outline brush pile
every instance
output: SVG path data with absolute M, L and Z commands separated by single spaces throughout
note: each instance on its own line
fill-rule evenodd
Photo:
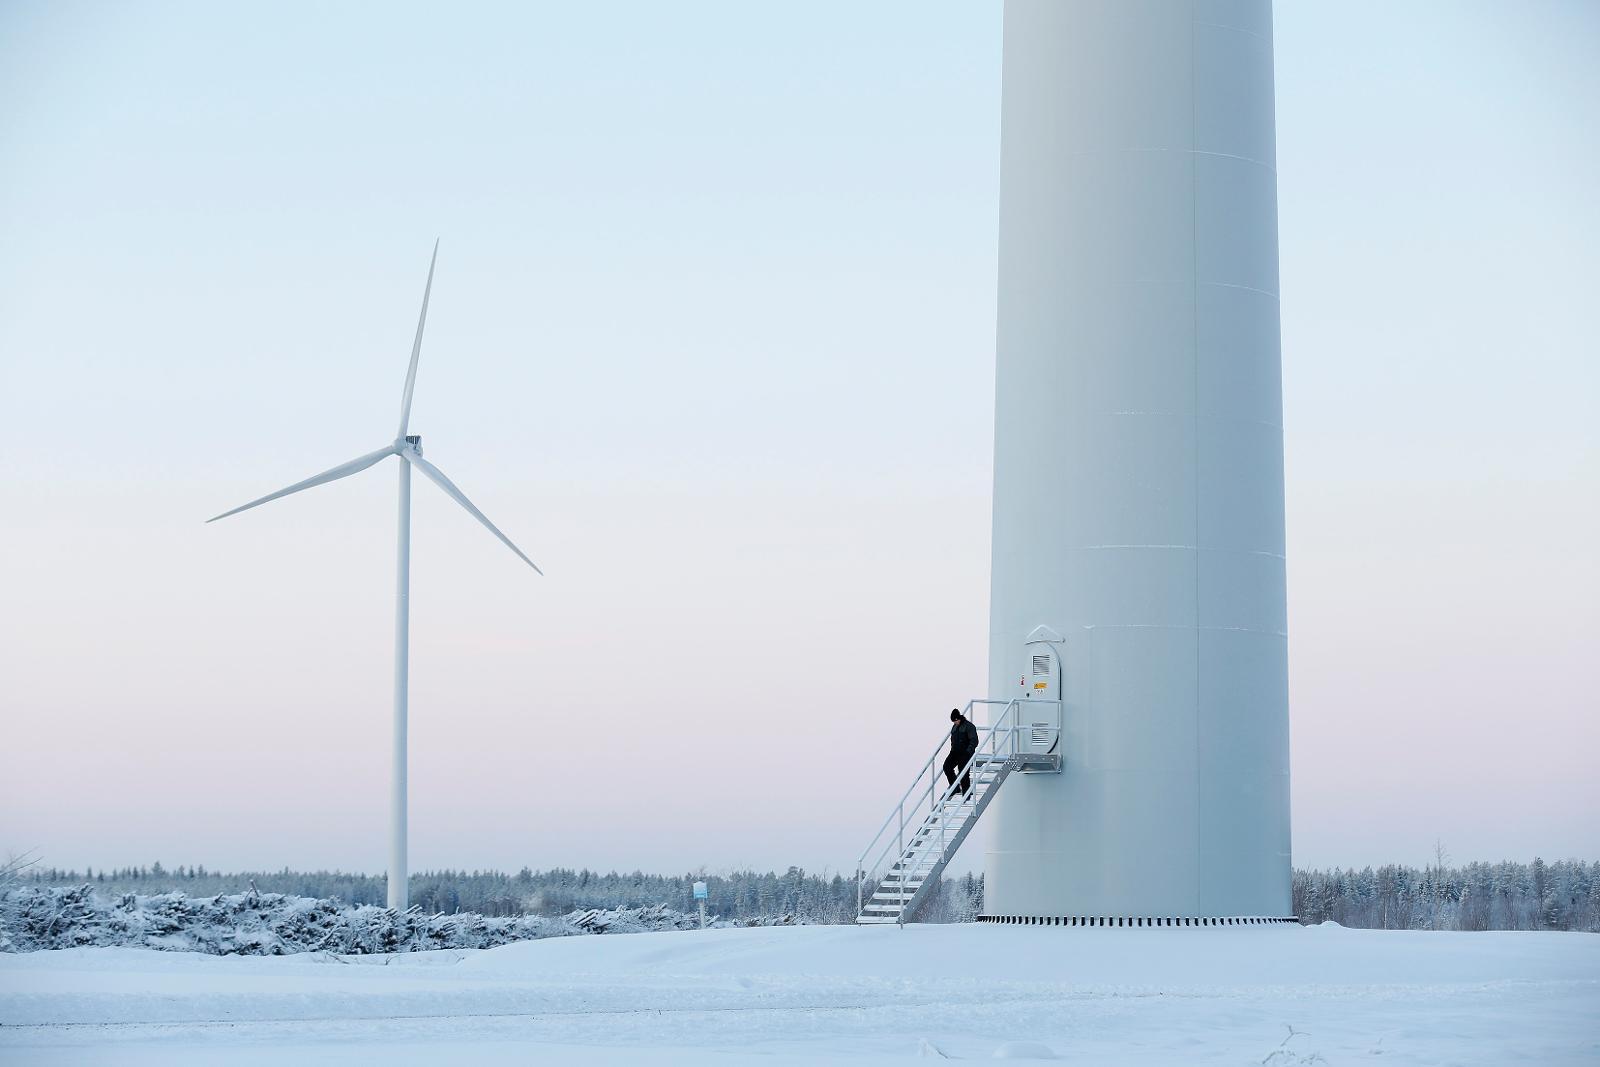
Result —
M 116 946 L 225 955 L 282 955 L 305 952 L 361 955 L 445 949 L 482 949 L 524 940 L 575 935 L 696 929 L 699 917 L 660 905 L 636 908 L 586 909 L 555 918 L 537 916 L 487 917 L 473 913 L 423 914 L 418 907 L 402 912 L 371 905 L 352 906 L 337 900 L 252 892 L 192 898 L 177 892 L 149 896 L 130 894 L 106 896 L 87 885 L 65 888 L 12 887 L 0 893 L 0 951 L 16 952 L 89 946 Z M 737 925 L 785 925 L 794 919 L 782 917 Z M 711 920 L 709 926 L 735 925 L 723 920 Z

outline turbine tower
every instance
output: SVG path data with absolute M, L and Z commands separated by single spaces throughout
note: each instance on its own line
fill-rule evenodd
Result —
M 398 533 L 394 681 L 393 735 L 387 904 L 392 909 L 403 910 L 408 907 L 407 860 L 407 744 L 411 471 L 414 467 L 458 503 L 536 572 L 543 573 L 513 542 L 480 511 L 443 472 L 423 458 L 420 435 L 408 435 L 409 418 L 438 247 L 436 239 L 403 391 L 398 431 L 393 443 L 207 520 L 211 523 L 294 493 L 359 473 L 391 456 L 398 456 Z
M 1285 918 L 1291 913 L 1286 609 L 1272 25 L 1269 0 L 1006 0 L 1004 28 L 990 696 L 1013 694 L 1030 639 L 1055 644 L 1062 664 L 1062 773 L 1023 776 L 995 800 L 985 886 L 985 917 L 1016 922 L 1067 916 L 1103 920 Z

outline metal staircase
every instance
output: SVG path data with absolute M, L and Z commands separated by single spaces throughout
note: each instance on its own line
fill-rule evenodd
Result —
M 971 775 L 971 791 L 964 797 L 959 788 L 961 779 L 947 786 L 941 773 L 949 736 L 945 736 L 857 862 L 859 925 L 904 924 L 940 885 L 941 874 L 1006 779 L 1015 772 L 1060 772 L 1060 701 L 1020 698 L 1007 701 L 969 701 L 964 713 L 970 719 L 975 706 L 998 706 L 993 725 L 979 728 L 979 746 L 963 772 Z

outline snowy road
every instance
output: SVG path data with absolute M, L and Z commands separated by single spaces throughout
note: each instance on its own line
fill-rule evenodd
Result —
M 1117 930 L 974 926 L 875 929 L 804 927 L 553 939 L 484 950 L 343 959 L 329 956 L 252 958 L 97 948 L 0 956 L 0 1063 L 320 1063 L 371 1060 L 432 1065 L 463 1059 L 585 1064 L 794 1063 L 989 1057 L 1040 1045 L 1076 1063 L 1113 1064 L 1349 1062 L 1419 1064 L 1600 1064 L 1600 935 L 1539 933 L 1404 933 L 1299 927 Z

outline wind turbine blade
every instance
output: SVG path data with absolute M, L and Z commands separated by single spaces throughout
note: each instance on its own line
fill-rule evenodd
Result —
M 396 447 L 391 445 L 382 449 L 357 458 L 253 501 L 209 519 L 205 522 L 214 522 L 273 500 L 313 487 L 346 477 L 367 469 L 388 456 L 396 454 Z
M 530 559 L 502 532 L 435 466 L 415 454 L 407 453 L 404 457 L 446 493 L 462 506 L 513 552 L 537 572 L 542 575 L 542 570 Z
M 431 259 L 424 296 L 404 387 L 401 416 L 397 438 L 403 438 L 407 432 L 414 388 L 429 299 L 439 243 L 437 238 Z

